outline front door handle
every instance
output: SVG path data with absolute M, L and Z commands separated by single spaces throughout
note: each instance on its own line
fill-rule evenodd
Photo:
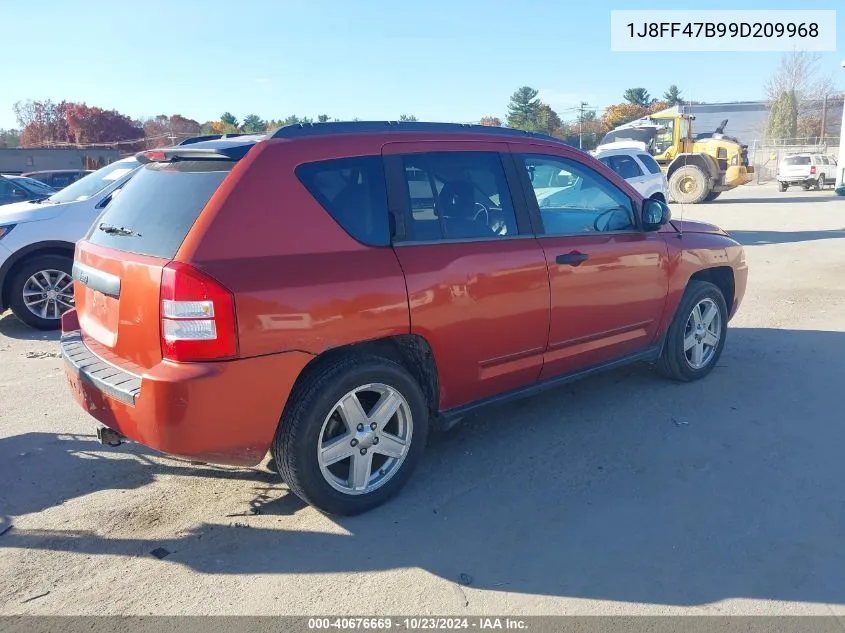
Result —
M 588 259 L 590 255 L 574 251 L 569 253 L 556 256 L 556 263 L 559 265 L 564 265 L 577 266 Z

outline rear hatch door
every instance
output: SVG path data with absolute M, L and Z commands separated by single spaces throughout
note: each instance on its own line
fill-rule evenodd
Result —
M 794 156 L 787 157 L 783 160 L 780 171 L 782 177 L 799 179 L 804 178 L 808 178 L 810 175 L 811 160 L 809 156 Z
M 161 362 L 160 317 L 160 289 L 163 269 L 172 260 L 202 210 L 234 166 L 235 161 L 224 157 L 192 158 L 188 156 L 167 162 L 150 162 L 142 167 L 106 208 L 77 247 L 74 269 L 76 310 L 85 341 L 94 352 L 104 359 L 129 370 L 139 372 Z

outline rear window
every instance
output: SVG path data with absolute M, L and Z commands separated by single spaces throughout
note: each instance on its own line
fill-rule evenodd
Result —
M 655 174 L 659 173 L 661 170 L 659 165 L 650 155 L 642 153 L 643 154 L 637 154 L 637 157 L 648 170 L 650 173 Z
M 809 156 L 797 156 L 793 157 L 788 157 L 783 160 L 783 164 L 787 166 L 810 165 L 811 161 Z
M 140 169 L 105 209 L 90 230 L 86 238 L 93 244 L 143 255 L 172 259 L 175 255 L 205 205 L 234 165 L 233 161 L 202 160 L 198 161 L 180 161 L 172 163 L 149 163 Z M 114 227 L 119 232 L 106 232 L 105 227 Z
M 324 161 L 300 165 L 296 170 L 296 175 L 310 193 L 348 234 L 361 243 L 372 246 L 386 246 L 390 244 L 390 231 L 385 180 L 381 156 L 367 156 Z

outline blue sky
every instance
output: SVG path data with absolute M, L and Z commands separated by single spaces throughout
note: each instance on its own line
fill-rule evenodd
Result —
M 485 115 L 504 116 L 510 94 L 521 85 L 530 85 L 566 119 L 573 116 L 568 110 L 582 99 L 599 108 L 620 101 L 625 87 L 642 86 L 658 97 L 672 82 L 679 85 L 685 98 L 711 102 L 761 99 L 764 80 L 776 67 L 781 53 L 612 53 L 609 42 L 610 9 L 643 8 L 836 9 L 837 2 L 746 1 L 708 5 L 667 2 L 567 2 L 563 0 L 528 0 L 506 3 L 502 0 L 343 1 L 339 0 L 217 1 L 73 2 L 38 0 L 38 19 L 29 3 L 13 0 L 4 3 L 2 49 L 6 52 L 0 84 L 0 128 L 16 126 L 12 103 L 29 98 L 80 101 L 139 117 L 178 113 L 203 122 L 230 110 L 240 118 L 251 112 L 267 118 L 326 113 L 335 118 L 392 119 L 410 112 L 422 120 L 475 121 Z M 837 53 L 823 53 L 823 62 L 841 89 L 845 89 L 845 72 L 839 65 L 845 55 L 845 7 L 837 15 Z

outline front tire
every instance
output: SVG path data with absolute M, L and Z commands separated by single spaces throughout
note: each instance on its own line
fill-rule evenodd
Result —
M 686 165 L 674 171 L 669 181 L 669 187 L 671 196 L 677 203 L 696 204 L 702 202 L 710 191 L 708 185 L 708 179 L 705 173 L 698 167 L 694 165 Z
M 11 280 L 8 290 L 9 306 L 13 313 L 22 321 L 31 327 L 41 330 L 55 330 L 61 327 L 61 314 L 74 307 L 72 273 L 72 258 L 60 255 L 40 255 L 27 260 L 18 269 Z
M 709 202 L 714 200 L 718 198 L 721 194 L 723 192 L 717 191 L 712 191 L 706 195 L 704 199 L 705 202 Z
M 788 188 L 789 184 L 785 182 L 781 182 L 780 184 L 779 182 L 779 188 L 780 192 L 786 192 Z
M 708 282 L 694 280 L 689 283 L 672 322 L 666 335 L 662 351 L 656 366 L 659 373 L 665 377 L 682 382 L 687 382 L 700 379 L 710 373 L 718 361 L 724 347 L 726 337 L 728 314 L 724 297 L 718 287 Z
M 411 375 L 398 363 L 376 356 L 349 356 L 333 361 L 309 376 L 295 389 L 283 414 L 271 451 L 283 479 L 294 493 L 306 502 L 330 514 L 352 515 L 367 511 L 385 502 L 405 485 L 424 450 L 428 434 L 428 409 L 421 389 Z

